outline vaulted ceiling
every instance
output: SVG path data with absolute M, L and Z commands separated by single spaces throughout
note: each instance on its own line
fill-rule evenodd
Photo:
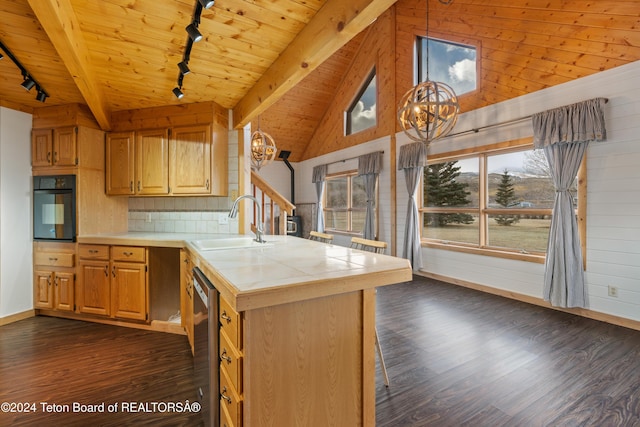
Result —
M 172 95 L 187 42 L 186 26 L 192 21 L 197 0 L 0 0 L 0 39 L 49 94 L 44 104 L 35 100 L 35 89 L 28 93 L 19 85 L 24 79 L 9 58 L 0 59 L 0 105 L 29 112 L 38 107 L 79 103 L 88 105 L 102 129 L 110 129 L 110 114 L 117 111 L 207 101 L 232 109 L 235 127 L 263 117 L 263 123 L 277 123 L 278 148 L 303 154 L 363 40 L 364 29 L 395 3 L 398 29 L 426 27 L 426 0 L 217 0 L 212 8 L 202 10 L 199 27 L 203 40 L 193 43 L 189 63 L 191 73 L 184 76 L 182 100 Z M 430 0 L 429 35 L 480 46 L 480 90 L 462 106 L 470 110 L 640 59 L 640 8 L 637 0 L 530 0 L 523 2 L 499 0 Z

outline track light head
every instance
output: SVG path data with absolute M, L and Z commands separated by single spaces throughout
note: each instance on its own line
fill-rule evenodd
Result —
M 198 0 L 204 9 L 208 9 L 214 5 L 215 4 L 215 0 Z
M 24 80 L 21 84 L 21 85 L 25 90 L 29 91 L 36 85 L 35 81 L 31 78 L 27 76 L 25 76 Z
M 178 65 L 181 75 L 185 75 L 190 73 L 190 70 L 188 66 L 186 61 L 181 61 L 183 62 L 178 63 Z
M 36 96 L 36 100 L 44 103 L 47 97 L 49 96 L 47 94 L 44 90 L 40 89 L 39 88 Z
M 174 95 L 179 99 L 183 98 L 184 94 L 179 87 L 175 87 L 173 90 Z
M 186 28 L 186 30 L 191 40 L 194 42 L 200 41 L 202 39 L 202 35 L 197 28 L 196 24 L 190 23 Z

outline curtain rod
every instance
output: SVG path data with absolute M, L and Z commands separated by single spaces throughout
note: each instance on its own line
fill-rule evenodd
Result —
M 454 136 L 462 135 L 470 133 L 477 133 L 481 130 L 485 130 L 485 129 L 503 126 L 523 121 L 527 120 L 532 118 L 533 114 L 530 115 L 502 122 L 470 129 L 454 133 L 447 135 L 447 138 Z M 606 104 L 608 102 L 608 98 L 604 98 Z
M 343 163 L 350 160 L 358 159 L 361 156 L 355 156 L 353 157 L 348 158 L 340 160 L 339 160 L 332 162 L 326 163 L 327 166 L 330 165 L 338 163 Z M 382 149 L 381 151 L 377 151 L 378 152 L 377 153 L 384 154 L 384 152 Z M 375 153 L 377 152 L 376 151 L 370 153 L 365 153 L 367 154 L 371 154 Z

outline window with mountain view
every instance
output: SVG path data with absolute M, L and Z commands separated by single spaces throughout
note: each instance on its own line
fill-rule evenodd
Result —
M 428 242 L 447 245 L 453 245 L 538 255 L 546 252 L 555 191 L 546 159 L 542 150 L 522 149 L 518 151 L 496 151 L 469 156 L 432 161 L 425 169 L 423 180 L 423 206 L 421 210 L 423 221 L 422 237 Z M 574 185 L 573 192 L 577 198 L 577 190 Z
M 450 86 L 458 96 L 475 90 L 477 86 L 476 81 L 477 68 L 476 59 L 476 47 L 468 45 L 430 38 L 418 37 L 418 58 L 417 62 L 419 82 L 427 81 L 427 75 L 429 80 L 442 82 Z

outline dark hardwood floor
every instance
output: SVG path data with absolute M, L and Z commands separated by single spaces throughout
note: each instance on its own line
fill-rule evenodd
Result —
M 436 281 L 414 276 L 414 282 L 380 288 L 378 292 L 377 326 L 391 383 L 387 390 L 378 369 L 376 410 L 378 427 L 416 426 L 640 426 L 640 332 Z
M 640 332 L 627 329 L 419 277 L 409 283 L 380 288 L 378 292 L 378 330 L 391 382 L 389 389 L 384 386 L 380 369 L 377 376 L 377 425 L 381 427 L 428 426 L 640 426 Z M 141 403 L 194 401 L 195 397 L 191 354 L 185 337 L 161 333 L 46 317 L 36 317 L 0 327 L 0 402 L 36 403 L 37 413 L 0 413 L 0 426 L 200 426 L 199 414 L 170 412 L 44 413 L 40 402 L 64 405 L 133 402 Z

